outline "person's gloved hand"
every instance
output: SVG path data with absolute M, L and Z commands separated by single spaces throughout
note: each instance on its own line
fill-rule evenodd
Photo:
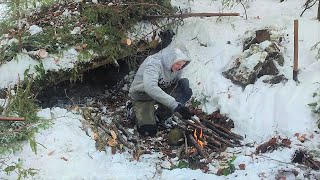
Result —
M 174 113 L 175 112 L 179 113 L 182 117 L 184 119 L 191 119 L 192 114 L 193 115 L 189 110 L 188 108 L 180 104 L 174 109 Z

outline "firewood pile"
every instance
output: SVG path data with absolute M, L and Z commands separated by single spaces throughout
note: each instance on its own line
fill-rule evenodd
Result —
M 180 147 L 187 150 L 185 151 L 188 152 L 188 144 L 196 149 L 195 154 L 199 154 L 203 158 L 208 158 L 211 153 L 216 152 L 220 152 L 224 151 L 228 147 L 237 147 L 242 145 L 240 141 L 244 138 L 239 135 L 232 132 L 228 129 L 222 125 L 220 125 L 211 120 L 204 119 L 196 117 L 194 117 L 190 120 L 183 120 L 177 115 L 173 118 L 176 123 L 176 125 L 179 129 L 183 130 L 183 134 L 185 134 L 185 140 L 184 146 Z M 224 117 L 220 115 L 221 119 Z
M 94 133 L 93 137 L 98 144 L 104 141 L 103 146 L 107 146 L 111 147 L 113 154 L 126 149 L 130 152 L 137 161 L 142 154 L 150 154 L 154 152 L 161 152 L 169 157 L 174 158 L 184 159 L 188 161 L 192 158 L 195 163 L 195 159 L 202 163 L 202 167 L 210 163 L 214 156 L 221 152 L 225 151 L 227 147 L 236 147 L 241 146 L 241 141 L 243 137 L 230 131 L 233 124 L 232 120 L 229 119 L 216 112 L 210 115 L 206 115 L 197 109 L 196 114 L 191 120 L 185 120 L 181 119 L 179 114 L 175 114 L 167 121 L 170 121 L 170 128 L 159 128 L 156 137 L 148 137 L 140 136 L 135 129 L 134 125 L 126 119 L 121 109 L 115 109 L 115 111 L 110 119 L 105 120 L 97 108 L 92 110 L 84 109 L 83 112 L 83 117 L 91 123 L 95 128 L 91 127 Z M 177 130 L 182 134 L 175 144 L 169 142 L 169 135 L 173 130 Z M 102 145 L 97 145 L 98 147 Z

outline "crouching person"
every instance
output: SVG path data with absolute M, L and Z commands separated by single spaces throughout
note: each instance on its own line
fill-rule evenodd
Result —
M 191 113 L 185 105 L 192 95 L 192 91 L 189 87 L 189 82 L 187 78 L 180 79 L 183 68 L 189 64 L 191 60 L 185 47 L 184 46 L 179 48 L 177 47 L 172 48 L 168 47 L 157 53 L 146 58 L 140 66 L 130 87 L 129 94 L 132 100 L 137 129 L 141 135 L 154 136 L 157 132 L 157 126 L 156 121 L 155 110 L 154 106 L 158 102 L 161 108 L 157 109 L 169 109 L 170 112 L 177 112 L 185 119 L 190 119 L 192 115 Z

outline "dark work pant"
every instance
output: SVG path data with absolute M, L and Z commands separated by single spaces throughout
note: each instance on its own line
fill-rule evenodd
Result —
M 172 115 L 172 111 L 168 108 L 161 104 L 159 104 L 159 107 L 155 113 L 155 111 L 154 106 L 156 102 L 153 100 L 145 100 L 133 99 L 133 106 L 136 118 L 136 123 L 140 134 L 145 134 L 145 132 L 151 131 L 153 131 L 147 134 L 155 134 L 156 132 L 156 119 L 155 114 L 161 120 L 166 119 L 167 117 Z M 183 105 L 191 98 L 192 94 L 192 90 L 189 86 L 189 80 L 185 78 L 181 79 L 176 83 L 168 88 L 164 89 L 164 91 L 176 99 L 176 101 L 182 104 Z
M 192 90 L 189 86 L 189 80 L 185 78 L 178 80 L 177 84 L 174 85 L 172 90 L 171 91 L 171 96 L 175 98 L 177 102 L 179 102 L 183 105 L 191 98 L 192 94 Z M 166 89 L 165 91 L 168 93 Z

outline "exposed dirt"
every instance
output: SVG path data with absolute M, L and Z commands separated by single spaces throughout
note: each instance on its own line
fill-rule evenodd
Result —
M 105 66 L 86 72 L 83 76 L 82 82 L 78 81 L 74 83 L 67 81 L 61 83 L 53 87 L 49 87 L 38 94 L 37 98 L 39 101 L 39 105 L 44 108 L 51 107 L 65 107 L 71 105 L 86 105 L 87 102 L 93 98 L 103 100 L 109 96 L 110 92 L 117 83 L 121 82 L 126 75 L 129 74 L 129 68 L 123 60 L 119 62 L 120 67 L 112 66 L 114 65 Z

